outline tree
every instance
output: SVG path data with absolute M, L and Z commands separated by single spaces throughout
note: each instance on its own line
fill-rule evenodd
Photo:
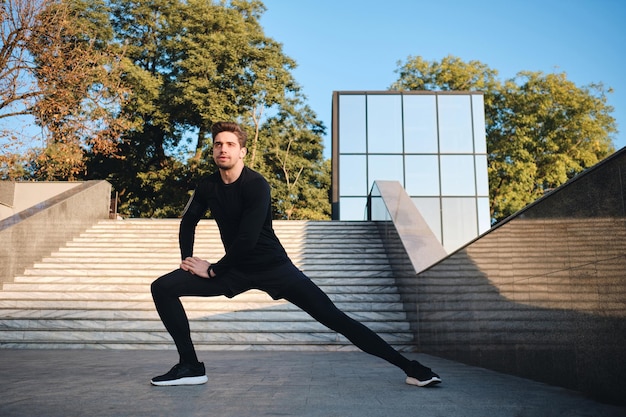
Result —
M 515 78 L 502 82 L 497 79 L 497 72 L 478 61 L 463 62 L 458 58 L 449 56 L 438 62 L 428 62 L 419 57 L 409 57 L 406 63 L 398 62 L 399 79 L 389 88 L 397 90 L 459 90 L 484 92 L 491 215 L 494 220 L 502 220 L 530 203 L 547 191 L 562 184 L 584 169 L 593 165 L 614 151 L 611 135 L 616 131 L 615 120 L 611 115 L 612 107 L 607 104 L 606 94 L 611 92 L 600 84 L 578 87 L 566 78 L 566 74 L 544 74 L 540 72 L 519 72 Z
M 129 91 L 120 81 L 119 74 L 124 61 L 120 49 L 106 43 L 107 11 L 102 2 L 96 0 L 87 2 L 80 0 L 6 0 L 1 10 L 2 22 L 2 49 L 0 55 L 0 116 L 5 127 L 2 133 L 5 152 L 1 157 L 3 178 L 29 177 L 39 179 L 76 180 L 84 169 L 84 153 L 88 148 L 92 153 L 114 154 L 121 134 L 130 125 L 118 112 Z M 15 118 L 30 117 L 41 129 L 44 146 L 39 146 L 39 140 L 15 127 L 21 124 Z M 31 168 L 23 167 L 28 160 Z M 26 155 L 19 158 L 16 153 Z
M 321 220 L 330 218 L 330 161 L 324 161 L 322 154 L 321 137 L 324 127 L 315 117 L 314 113 L 307 106 L 290 109 L 287 105 L 284 110 L 268 120 L 259 136 L 262 140 L 258 144 L 259 153 L 262 157 L 262 163 L 257 163 L 259 169 L 268 179 L 272 187 L 274 218 L 287 219 L 310 219 Z
M 506 81 L 499 90 L 501 107 L 496 110 L 492 125 L 488 127 L 490 197 L 492 201 L 492 216 L 501 219 L 522 208 L 548 191 L 561 185 L 581 171 L 594 165 L 614 151 L 611 136 L 616 130 L 615 119 L 609 114 L 614 110 L 606 103 L 606 92 L 601 84 L 578 87 L 566 78 L 566 74 L 544 74 L 540 72 L 520 72 L 515 79 Z
M 248 165 L 272 176 L 275 203 L 280 207 L 274 214 L 282 218 L 329 218 L 326 205 L 318 199 L 329 191 L 329 173 L 322 154 L 323 125 L 305 104 L 305 99 L 291 73 L 297 64 L 283 53 L 281 44 L 264 35 L 259 20 L 265 8 L 260 1 L 150 0 L 10 0 L 8 4 L 18 4 L 31 19 L 22 31 L 24 19 L 14 19 L 18 34 L 24 34 L 4 68 L 17 68 L 21 75 L 2 79 L 28 83 L 5 91 L 23 93 L 22 98 L 7 97 L 5 109 L 13 103 L 21 103 L 21 114 L 31 116 L 42 129 L 44 146 L 27 156 L 28 164 L 19 164 L 16 154 L 5 153 L 2 164 L 13 167 L 10 175 L 39 179 L 108 179 L 120 196 L 119 210 L 126 215 L 136 217 L 172 217 L 181 212 L 196 179 L 214 169 L 208 137 L 211 124 L 221 120 L 238 121 L 250 133 Z M 274 127 L 278 120 L 287 123 L 283 130 Z
M 114 42 L 124 46 L 126 57 L 129 63 L 123 70 L 122 79 L 131 88 L 132 93 L 122 107 L 122 112 L 133 117 L 134 126 L 123 134 L 124 141 L 120 146 L 121 158 L 112 159 L 102 155 L 90 154 L 87 163 L 90 178 L 107 179 L 121 198 L 117 209 L 124 215 L 132 217 L 167 217 L 179 215 L 184 204 L 186 184 L 183 163 L 167 153 L 175 149 L 182 137 L 182 132 L 177 131 L 171 109 L 172 96 L 168 93 L 171 89 L 168 77 L 176 60 L 168 46 L 169 40 L 175 37 L 180 28 L 179 10 L 185 5 L 179 0 L 145 0 L 141 1 L 121 0 L 110 3 L 110 19 Z
M 134 65 L 124 76 L 133 87 L 133 94 L 124 111 L 136 116 L 141 126 L 126 133 L 125 160 L 113 161 L 98 157 L 90 161 L 91 172 L 109 179 L 122 196 L 121 210 L 132 216 L 163 216 L 181 212 L 196 178 L 215 169 L 211 157 L 209 135 L 212 124 L 221 120 L 237 121 L 247 128 L 249 136 L 247 165 L 272 176 L 274 202 L 282 207 L 283 201 L 292 201 L 295 207 L 278 210 L 274 215 L 284 218 L 296 218 L 306 212 L 309 218 L 329 216 L 316 199 L 317 191 L 304 192 L 308 188 L 322 187 L 321 194 L 327 192 L 329 182 L 317 177 L 329 174 L 324 169 L 321 137 L 325 129 L 305 103 L 300 88 L 291 75 L 295 62 L 284 54 L 280 44 L 264 35 L 259 19 L 265 8 L 261 2 L 237 0 L 216 3 L 203 0 L 167 0 L 139 1 L 121 0 L 112 4 L 112 19 L 117 41 L 127 46 L 127 55 Z M 289 123 L 289 135 L 283 130 L 270 128 L 278 119 Z M 303 206 L 319 208 L 320 214 Z M 190 156 L 184 153 L 190 146 L 193 150 Z
M 464 91 L 478 91 L 491 92 L 495 90 L 499 83 L 497 79 L 498 72 L 478 61 L 463 62 L 460 58 L 452 56 L 445 57 L 439 62 L 435 61 L 429 62 L 420 57 L 409 56 L 404 64 L 399 60 L 396 72 L 399 76 L 398 80 L 391 85 L 390 89 L 397 90 Z
M 175 104 L 179 105 L 181 122 L 197 128 L 195 160 L 199 160 L 208 149 L 207 140 L 211 125 L 217 121 L 238 118 L 255 126 L 251 141 L 251 159 L 254 166 L 256 156 L 255 147 L 258 140 L 258 126 L 265 111 L 282 106 L 289 95 L 296 94 L 299 89 L 290 72 L 295 66 L 295 62 L 283 54 L 281 46 L 273 40 L 265 36 L 258 20 L 265 7 L 259 2 L 232 1 L 229 7 L 214 5 L 203 0 L 191 0 L 184 10 L 182 19 L 185 23 L 185 32 L 172 48 L 178 50 L 180 63 L 172 72 Z

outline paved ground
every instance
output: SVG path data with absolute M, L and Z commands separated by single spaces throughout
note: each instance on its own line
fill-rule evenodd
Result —
M 175 351 L 47 350 L 0 350 L 0 416 L 56 417 L 87 416 L 220 416 L 247 417 L 273 416 L 366 417 L 372 416 L 519 417 L 537 416 L 598 417 L 626 416 L 626 408 L 596 402 L 578 393 L 528 380 L 425 355 L 409 354 L 432 368 L 442 376 L 443 384 L 432 388 L 419 388 L 405 385 L 402 372 L 378 359 L 359 352 L 200 352 L 210 379 L 206 385 L 189 387 L 152 387 L 148 379 L 167 370 L 178 359 Z

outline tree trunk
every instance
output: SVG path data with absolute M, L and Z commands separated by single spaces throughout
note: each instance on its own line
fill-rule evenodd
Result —
M 202 152 L 204 145 L 206 129 L 204 126 L 201 126 L 199 130 L 198 135 L 196 147 L 195 154 L 193 158 L 194 160 L 198 161 L 200 160 L 202 156 Z

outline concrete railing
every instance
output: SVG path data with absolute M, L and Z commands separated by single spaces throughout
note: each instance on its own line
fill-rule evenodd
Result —
M 431 354 L 584 392 L 602 400 L 625 403 L 626 381 L 626 235 L 626 147 L 499 224 L 474 241 L 418 274 L 416 282 L 416 303 L 419 307 L 416 323 L 420 350 Z
M 384 236 L 390 233 L 396 234 L 402 243 L 416 274 L 444 258 L 447 254 L 445 250 L 399 182 L 395 181 L 375 181 L 369 196 L 368 209 L 368 220 L 381 221 L 381 230 Z
M 23 182 L 7 181 L 0 181 L 0 220 L 3 220 L 49 199 L 58 196 L 64 192 L 81 185 L 83 182 L 39 181 L 27 181 Z
M 0 282 L 11 282 L 16 274 L 22 273 L 24 269 L 77 235 L 98 220 L 109 218 L 111 186 L 107 181 L 87 181 L 42 202 L 36 204 L 11 216 L 0 221 Z

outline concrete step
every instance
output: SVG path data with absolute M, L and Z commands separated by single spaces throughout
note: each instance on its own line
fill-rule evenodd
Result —
M 32 292 L 62 292 L 73 291 L 102 293 L 106 292 L 123 293 L 145 293 L 147 284 L 128 284 L 124 283 L 114 284 L 104 284 L 100 282 L 92 284 L 70 282 L 68 283 L 58 282 L 50 283 L 28 282 L 26 283 L 12 283 L 4 284 L 4 291 L 7 293 Z M 366 295 L 387 294 L 398 295 L 397 290 L 395 286 L 383 285 L 372 286 L 372 285 L 356 285 L 332 286 L 325 286 L 321 288 L 328 294 L 362 294 Z M 255 293 L 255 290 L 251 290 L 241 295 L 242 296 Z
M 150 297 L 144 296 L 130 297 L 134 299 L 115 300 L 108 300 L 84 298 L 77 296 L 65 298 L 60 297 L 47 299 L 35 298 L 5 299 L 0 300 L 0 309 L 39 309 L 70 308 L 90 310 L 114 309 L 135 310 L 150 310 L 155 308 Z M 251 300 L 235 302 L 229 299 L 214 297 L 210 299 L 186 297 L 183 303 L 186 309 L 206 312 L 221 311 L 264 309 L 269 307 L 282 306 L 281 301 L 267 300 Z M 347 300 L 335 302 L 336 306 L 347 313 L 367 311 L 390 312 L 404 312 L 403 306 L 397 303 Z M 292 307 L 283 307 L 285 311 L 290 311 Z
M 167 333 L 159 320 L 138 320 L 66 319 L 21 319 L 19 320 L 1 320 L 0 325 L 7 331 L 4 336 L 9 335 L 8 331 L 19 332 L 26 329 L 30 330 L 47 331 L 46 329 L 63 329 L 67 331 L 79 331 L 83 332 L 98 331 L 104 328 L 108 331 L 131 332 L 137 332 L 144 331 L 154 333 Z M 190 325 L 194 332 L 209 333 L 237 333 L 266 332 L 289 333 L 307 332 L 316 333 L 335 333 L 317 322 L 312 320 L 306 321 L 299 321 L 296 328 L 292 322 L 284 320 L 274 321 L 267 321 L 237 320 L 230 318 L 219 320 L 190 320 Z M 378 321 L 364 322 L 375 332 L 386 333 L 394 333 L 408 330 L 408 325 L 403 326 L 397 323 L 383 323 Z
M 64 275 L 56 276 L 41 276 L 35 275 L 15 277 L 15 283 L 66 283 L 70 284 L 74 283 L 78 284 L 85 283 L 110 285 L 117 284 L 129 284 L 146 285 L 147 289 L 158 275 L 131 276 L 131 275 L 120 274 L 115 276 L 109 276 L 104 279 L 100 276 L 96 275 L 91 277 Z M 375 274 L 363 276 L 357 276 L 352 271 L 352 276 L 348 275 L 340 276 L 333 274 L 326 277 L 322 276 L 322 273 L 312 274 L 308 274 L 319 287 L 328 288 L 334 286 L 345 286 L 362 285 L 372 287 L 376 287 L 380 285 L 389 286 L 396 286 L 392 274 L 388 277 L 380 277 Z
M 93 330 L 71 329 L 67 331 L 60 331 L 56 330 L 18 331 L 6 330 L 2 332 L 3 338 L 6 342 L 48 341 L 53 343 L 58 341 L 69 342 L 81 342 L 90 341 L 96 343 L 124 342 L 145 344 L 171 342 L 171 338 L 165 330 L 159 331 L 140 330 L 140 331 L 108 329 L 104 331 L 99 329 Z M 201 329 L 193 329 L 194 335 L 194 342 L 199 344 L 208 343 L 248 344 L 260 341 L 266 343 L 275 342 L 283 344 L 330 344 L 337 343 L 346 344 L 350 343 L 342 335 L 329 331 L 299 331 L 277 332 L 260 330 L 242 331 L 235 330 L 216 332 L 208 332 Z M 384 333 L 385 337 L 389 343 L 409 343 L 413 339 L 407 337 L 406 333 Z
M 3 291 L 3 300 L 76 300 L 117 301 L 153 301 L 149 291 L 137 292 L 109 291 L 97 291 L 77 290 L 75 291 Z M 388 303 L 399 303 L 401 300 L 399 294 L 374 294 L 336 293 L 332 295 L 335 302 L 354 303 L 358 302 L 363 303 L 369 303 L 373 306 Z M 237 300 L 231 303 L 251 302 L 249 301 L 260 302 L 273 300 L 264 294 L 251 294 L 249 292 L 236 296 Z
M 93 320 L 97 321 L 112 320 L 158 320 L 158 316 L 155 310 L 130 309 L 85 309 L 77 308 L 73 309 L 63 308 L 38 308 L 35 304 L 30 307 L 16 308 L 0 308 L 0 315 L 6 322 L 3 326 L 10 327 L 9 322 L 23 320 L 64 320 L 68 319 L 79 320 Z M 282 301 L 262 309 L 240 310 L 232 309 L 232 305 L 224 305 L 228 308 L 222 310 L 192 309 L 187 303 L 183 302 L 187 309 L 187 314 L 190 320 L 207 320 L 213 322 L 247 321 L 256 323 L 269 322 L 315 322 L 308 314 Z M 348 314 L 366 325 L 373 323 L 380 325 L 392 325 L 402 329 L 407 325 L 405 314 L 402 310 L 394 312 L 389 311 L 381 312 L 369 310 L 365 311 L 353 311 Z

